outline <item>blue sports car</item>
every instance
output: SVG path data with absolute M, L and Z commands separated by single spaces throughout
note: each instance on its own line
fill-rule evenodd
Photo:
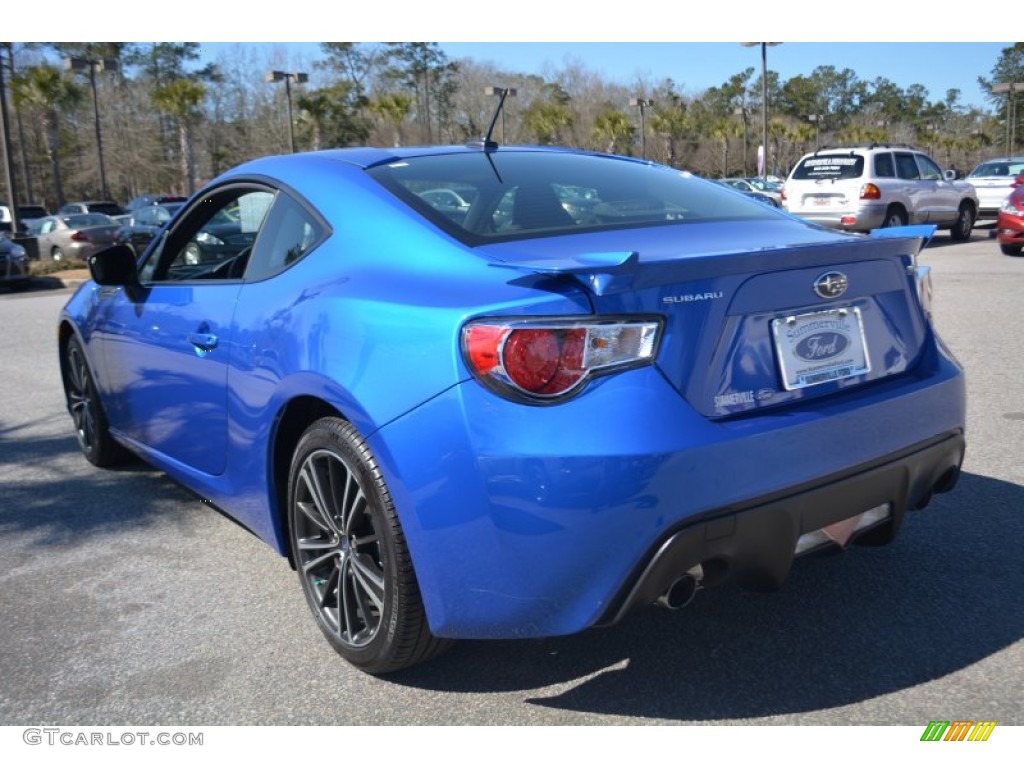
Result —
M 859 235 L 825 230 L 684 172 L 632 159 L 569 150 L 482 144 L 457 147 L 335 150 L 252 160 L 213 181 L 184 206 L 139 257 L 118 245 L 90 259 L 92 279 L 69 300 L 59 321 L 59 353 L 68 407 L 84 454 L 96 466 L 112 465 L 131 451 L 217 505 L 291 561 L 319 627 L 342 656 L 368 673 L 386 673 L 424 661 L 457 639 L 556 636 L 616 622 L 638 605 L 684 606 L 698 589 L 731 580 L 756 591 L 779 588 L 797 555 L 856 543 L 881 544 L 892 539 L 906 513 L 954 486 L 964 454 L 965 386 L 962 369 L 931 327 L 929 271 L 915 260 L 934 230 L 918 225 Z M 208 224 L 231 223 L 232 236 L 210 249 Z

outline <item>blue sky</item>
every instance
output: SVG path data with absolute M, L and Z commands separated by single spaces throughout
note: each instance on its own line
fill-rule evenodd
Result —
M 992 23 L 951 6 L 946 14 L 891 0 L 860 0 L 841 7 L 816 0 L 728 0 L 714 4 L 676 0 L 645 0 L 639 3 L 556 0 L 499 0 L 433 3 L 392 0 L 386 4 L 352 0 L 289 0 L 285 3 L 243 6 L 199 0 L 174 0 L 173 9 L 154 10 L 151 15 L 135 0 L 106 0 L 103 14 L 81 14 L 79 0 L 50 0 L 47 25 L 39 25 L 37 12 L 21 3 L 5 17 L 5 33 L 14 40 L 32 40 L 41 34 L 50 39 L 141 40 L 156 33 L 165 39 L 192 40 L 205 36 L 281 50 L 298 62 L 308 63 L 318 58 L 318 46 L 309 39 L 440 41 L 451 58 L 469 57 L 528 74 L 557 70 L 573 57 L 610 80 L 631 85 L 639 75 L 655 82 L 669 76 L 689 94 L 717 85 L 748 66 L 760 67 L 759 49 L 742 47 L 735 41 L 765 39 L 789 41 L 769 50 L 769 67 L 787 79 L 826 64 L 851 69 L 863 80 L 886 77 L 904 88 L 916 82 L 927 87 L 931 101 L 943 99 L 948 88 L 960 88 L 964 104 L 989 108 L 976 84 L 978 76 L 988 76 L 1006 42 L 991 42 Z M 212 51 L 223 50 L 220 45 L 208 44 Z
M 669 76 L 686 93 L 695 93 L 727 81 L 728 77 L 750 66 L 760 73 L 760 47 L 746 48 L 735 42 L 638 42 L 634 43 L 548 42 L 445 42 L 440 45 L 451 59 L 469 58 L 526 74 L 543 74 L 556 71 L 570 61 L 577 61 L 609 80 L 629 85 L 639 78 L 656 83 Z M 884 76 L 905 89 L 916 82 L 926 86 L 932 101 L 943 99 L 948 88 L 960 88 L 962 104 L 989 108 L 977 83 L 978 76 L 988 77 L 1001 52 L 1010 42 L 893 42 L 879 43 L 845 42 L 835 43 L 789 42 L 768 49 L 768 69 L 778 72 L 784 80 L 799 75 L 809 75 L 817 66 L 826 65 L 852 69 L 860 79 L 870 81 Z M 304 66 L 320 57 L 318 45 L 311 43 L 246 43 L 274 49 Z M 203 44 L 204 49 L 212 50 L 211 57 L 238 44 Z

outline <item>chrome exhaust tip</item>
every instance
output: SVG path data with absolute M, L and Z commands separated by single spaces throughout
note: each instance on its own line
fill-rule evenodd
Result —
M 692 602 L 696 593 L 701 587 L 703 579 L 703 569 L 701 565 L 696 565 L 679 578 L 673 582 L 657 600 L 657 604 L 669 610 L 680 610 Z

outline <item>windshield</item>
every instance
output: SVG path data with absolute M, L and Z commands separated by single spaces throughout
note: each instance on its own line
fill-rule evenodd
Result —
M 368 173 L 411 207 L 468 245 L 531 237 L 646 226 L 661 226 L 730 219 L 763 219 L 778 215 L 759 203 L 734 195 L 714 184 L 670 168 L 610 157 L 569 153 L 506 150 L 492 153 L 469 152 L 411 158 L 369 168 Z
M 1024 161 L 1014 160 L 984 162 L 968 174 L 968 178 L 976 177 L 999 176 L 997 177 L 1015 176 L 1024 174 Z

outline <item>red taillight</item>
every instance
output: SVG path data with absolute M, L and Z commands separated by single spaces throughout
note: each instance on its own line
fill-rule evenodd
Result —
M 862 186 L 860 193 L 860 199 L 865 200 L 876 200 L 881 198 L 881 191 L 877 186 L 871 183 L 867 183 Z
M 70 234 L 70 239 L 77 242 L 89 242 L 88 236 L 81 232 L 77 231 Z
M 473 373 L 485 384 L 500 394 L 517 399 L 550 401 L 578 391 L 588 377 L 648 363 L 655 358 L 660 321 L 607 321 L 591 323 L 568 319 L 546 321 L 529 321 L 523 320 L 503 322 L 476 321 L 463 328 L 462 341 L 464 355 Z
M 1024 175 L 1017 175 L 1010 186 L 1015 189 L 1023 185 L 1024 185 Z
M 541 395 L 556 395 L 566 392 L 577 384 L 584 376 L 583 355 L 586 330 L 578 328 L 570 329 L 541 328 L 516 330 L 510 332 L 505 343 L 503 357 L 505 371 L 514 384 L 530 393 Z

